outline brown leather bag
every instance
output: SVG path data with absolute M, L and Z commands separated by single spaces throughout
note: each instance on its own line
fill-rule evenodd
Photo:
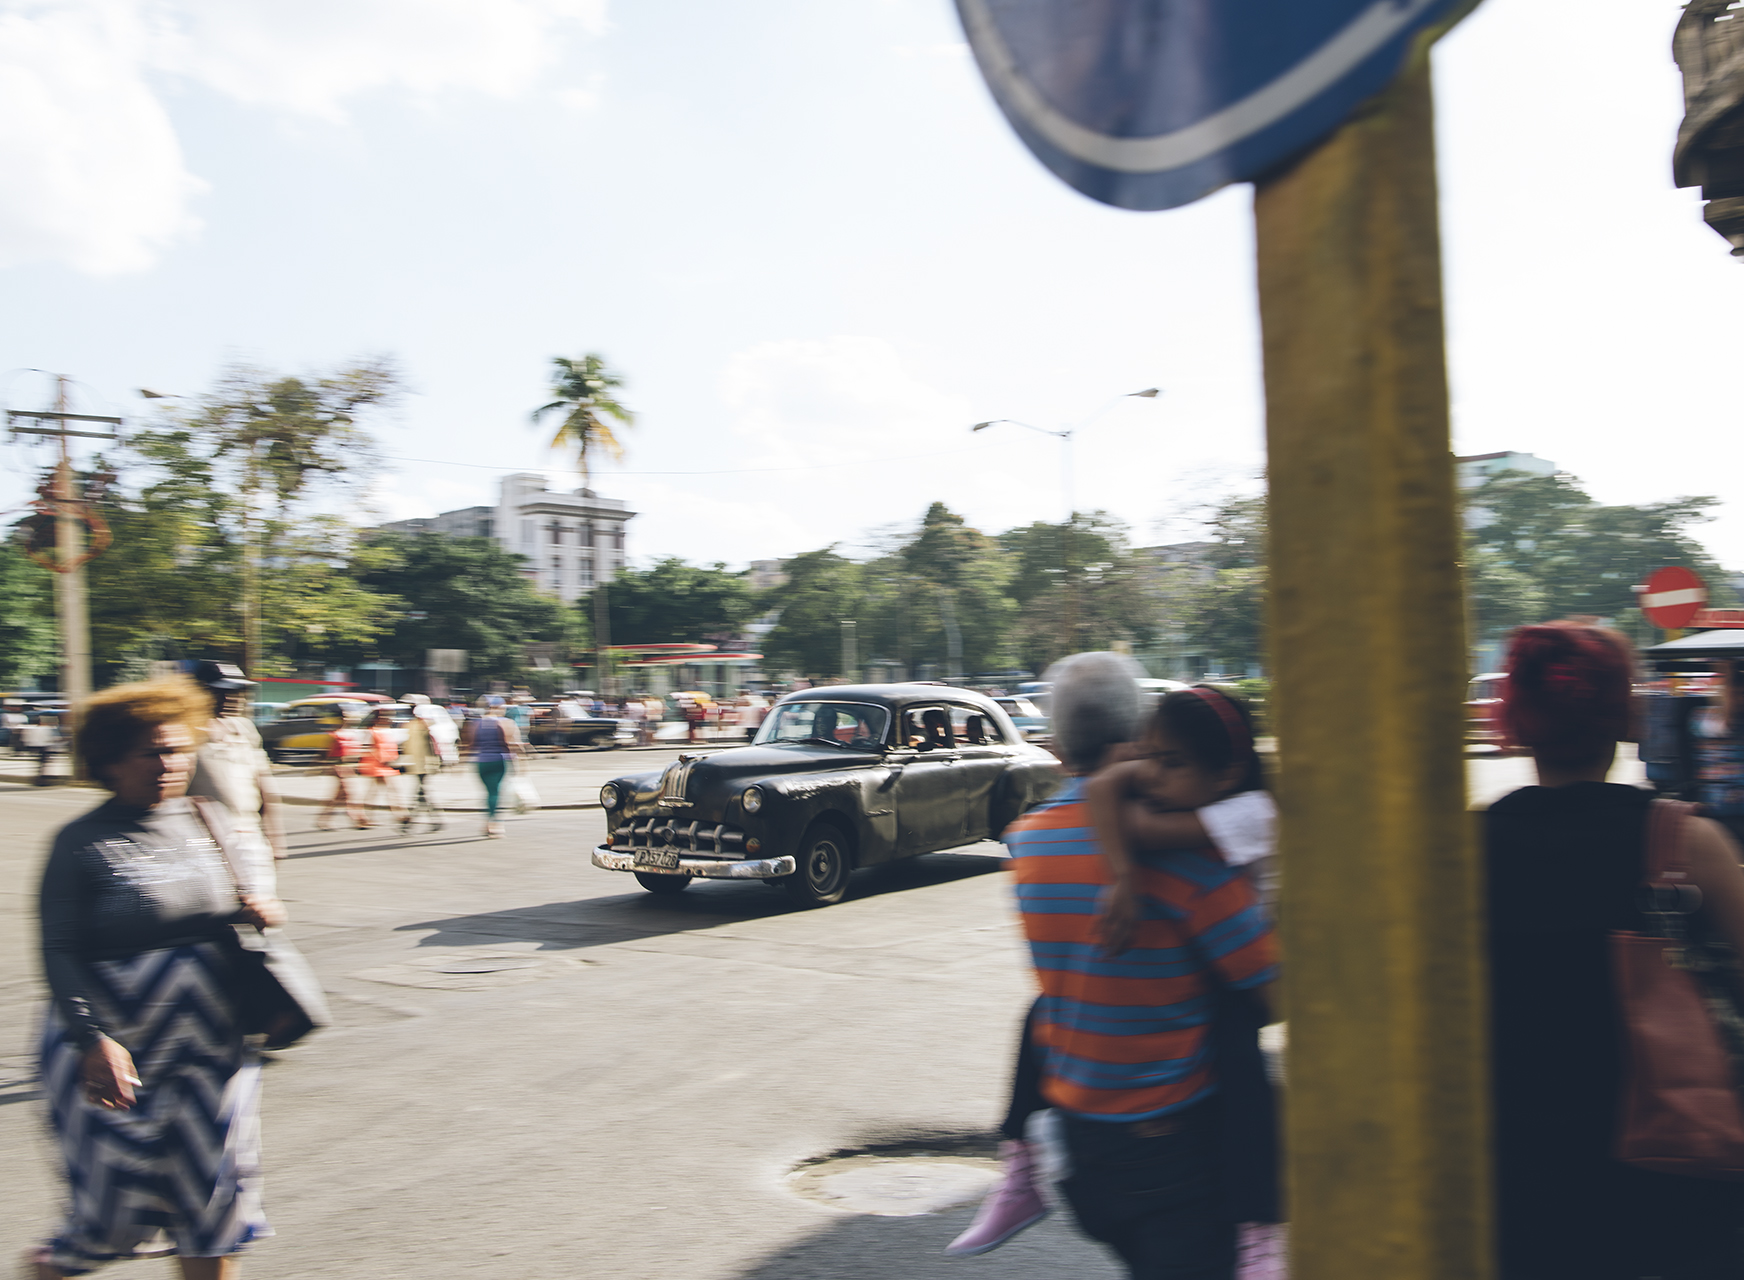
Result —
M 1616 1154 L 1619 1161 L 1645 1169 L 1707 1179 L 1744 1180 L 1744 1111 L 1735 1082 L 1731 1059 L 1696 975 L 1686 963 L 1686 915 L 1700 907 L 1700 891 L 1690 882 L 1682 851 L 1685 821 L 1694 805 L 1658 799 L 1652 803 L 1648 824 L 1644 909 L 1651 932 L 1613 931 L 1610 940 L 1613 969 L 1624 1027 L 1624 1073 Z

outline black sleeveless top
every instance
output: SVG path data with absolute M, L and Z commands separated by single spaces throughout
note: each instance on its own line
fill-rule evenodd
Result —
M 1644 927 L 1636 902 L 1644 864 L 1646 823 L 1652 794 L 1639 788 L 1603 783 L 1579 783 L 1557 788 L 1526 787 L 1493 804 L 1485 817 L 1495 1113 L 1498 1158 L 1541 1168 L 1547 1162 L 1609 1160 L 1615 1128 L 1621 1065 L 1619 1012 L 1609 965 L 1608 936 L 1612 930 Z
M 1744 1185 L 1652 1172 L 1624 1165 L 1613 1157 L 1623 1068 L 1621 1019 L 1610 964 L 1608 934 L 1644 928 L 1637 892 L 1644 871 L 1650 792 L 1621 784 L 1579 783 L 1557 788 L 1526 787 L 1499 800 L 1485 816 L 1499 1280 L 1706 1280 L 1744 1276 L 1739 1245 L 1744 1218 Z

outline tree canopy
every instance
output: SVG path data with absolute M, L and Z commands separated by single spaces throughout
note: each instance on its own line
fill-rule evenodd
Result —
M 1609 506 L 1595 502 L 1573 476 L 1501 472 L 1465 493 L 1467 566 L 1474 640 L 1492 642 L 1513 625 L 1572 615 L 1607 617 L 1642 641 L 1651 639 L 1632 590 L 1656 568 L 1677 564 L 1694 569 L 1707 582 L 1713 604 L 1730 604 L 1731 593 L 1723 572 L 1690 530 L 1711 519 L 1717 497 L 1685 497 L 1659 503 Z
M 616 398 L 616 391 L 624 385 L 623 377 L 611 370 L 602 356 L 589 352 L 578 359 L 554 356 L 551 392 L 552 399 L 532 412 L 531 421 L 537 425 L 550 413 L 564 414 L 550 447 L 571 449 L 585 484 L 589 476 L 591 455 L 602 448 L 615 459 L 622 457 L 623 447 L 606 418 L 627 426 L 633 425 L 635 415 Z
M 729 572 L 723 563 L 701 568 L 669 556 L 646 570 L 621 569 L 606 589 L 611 643 L 626 645 L 676 642 L 687 643 L 713 643 L 732 638 L 750 615 L 753 604 L 744 573 Z
M 375 533 L 364 543 L 370 560 L 358 575 L 359 588 L 404 600 L 405 607 L 394 610 L 389 627 L 372 648 L 404 666 L 421 667 L 428 649 L 467 649 L 472 679 L 514 679 L 525 665 L 525 647 L 532 643 L 557 643 L 566 651 L 584 643 L 584 618 L 536 588 L 523 574 L 524 558 L 504 551 L 493 539 L 420 534 Z

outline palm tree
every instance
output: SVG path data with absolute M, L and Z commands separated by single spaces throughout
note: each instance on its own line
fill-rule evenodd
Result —
M 622 458 L 623 446 L 604 419 L 609 417 L 626 426 L 634 424 L 634 413 L 615 399 L 614 391 L 624 385 L 622 377 L 609 370 L 602 356 L 589 352 L 576 361 L 563 356 L 553 357 L 552 400 L 532 412 L 531 421 L 538 425 L 548 413 L 562 411 L 565 415 L 550 446 L 573 448 L 585 486 L 590 476 L 589 456 L 592 450 L 603 447 L 615 460 Z

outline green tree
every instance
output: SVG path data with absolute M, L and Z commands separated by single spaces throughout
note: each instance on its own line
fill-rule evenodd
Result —
M 110 462 L 122 476 L 98 506 L 116 534 L 113 548 L 89 564 L 94 659 L 109 677 L 136 671 L 150 658 L 198 655 L 240 659 L 269 675 L 297 656 L 328 656 L 361 649 L 387 630 L 396 602 L 390 594 L 357 594 L 352 569 L 358 550 L 348 525 L 322 512 L 321 506 L 367 479 L 373 459 L 365 415 L 391 402 L 398 383 L 392 368 L 378 359 L 307 377 L 282 377 L 240 365 L 224 372 L 211 394 L 134 436 Z
M 1678 564 L 1696 570 L 1709 585 L 1714 604 L 1730 604 L 1731 591 L 1718 565 L 1691 531 L 1710 519 L 1718 498 L 1685 497 L 1652 504 L 1610 506 L 1596 503 L 1572 476 L 1502 472 L 1463 494 L 1468 534 L 1468 588 L 1472 593 L 1473 639 L 1494 642 L 1510 625 L 1572 615 L 1609 617 L 1644 642 L 1652 637 L 1640 616 L 1632 588 L 1658 567 Z
M 1105 512 L 1075 513 L 1070 526 L 1038 523 L 1007 531 L 997 540 L 1013 562 L 1009 593 L 1020 607 L 1011 642 L 1020 665 L 1037 673 L 1067 653 L 1089 649 L 1110 649 L 1122 643 L 1148 648 L 1155 640 L 1158 604 L 1146 563 L 1130 548 L 1126 526 Z M 1067 576 L 1065 555 L 1070 548 L 1071 577 Z
M 1202 553 L 1202 562 L 1215 569 L 1264 568 L 1268 561 L 1267 537 L 1268 533 L 1266 495 L 1256 495 L 1228 497 L 1211 507 L 1205 517 L 1205 534 L 1209 544 Z
M 1210 576 L 1195 582 L 1185 595 L 1191 606 L 1185 633 L 1190 648 L 1230 673 L 1242 675 L 1250 665 L 1264 666 L 1267 660 L 1265 619 L 1268 570 L 1264 565 L 1214 570 Z
M 55 674 L 58 661 L 58 649 L 53 610 L 51 573 L 26 558 L 11 540 L 0 545 L 0 688 L 10 689 L 33 682 L 36 678 Z
M 1494 638 L 1517 626 L 1539 622 L 1549 617 L 1543 585 L 1529 572 L 1511 563 L 1493 547 L 1485 546 L 1468 536 L 1464 569 L 1468 603 L 1468 629 L 1474 639 Z
M 216 474 L 229 473 L 240 501 L 234 509 L 240 520 L 242 635 L 245 667 L 258 665 L 264 657 L 262 627 L 262 559 L 276 551 L 270 535 L 292 529 L 294 508 L 319 482 L 342 487 L 363 482 L 373 467 L 372 441 L 357 419 L 365 410 L 390 403 L 398 394 L 399 377 L 388 361 L 378 359 L 359 363 L 320 377 L 277 376 L 241 363 L 228 369 L 183 424 L 204 448 Z M 279 590 L 279 600 L 300 598 L 297 594 Z M 271 514 L 262 510 L 263 500 L 272 503 Z
M 907 665 L 931 664 L 947 674 L 955 664 L 964 674 L 1007 668 L 1013 663 L 1008 641 L 1018 606 L 1008 593 L 1012 568 L 999 543 L 976 529 L 941 502 L 932 503 L 914 534 L 888 557 L 867 565 L 868 573 L 886 585 L 880 598 L 896 608 L 903 627 Z
M 404 666 L 422 668 L 428 648 L 466 649 L 472 680 L 517 680 L 526 668 L 525 646 L 534 643 L 557 643 L 560 660 L 567 661 L 585 641 L 582 618 L 550 596 L 539 592 L 525 575 L 527 558 L 507 552 L 489 538 L 456 538 L 435 534 L 371 533 L 363 545 L 369 557 L 358 576 L 358 585 L 382 595 L 391 592 L 405 604 L 391 618 L 391 627 L 374 648 Z
M 1038 522 L 1025 526 L 1016 527 L 997 536 L 1001 548 L 1015 560 L 1008 592 L 1020 605 L 1028 605 L 1033 599 L 1059 587 L 1067 572 L 1069 547 L 1072 566 L 1111 563 L 1117 558 L 1116 543 L 1125 544 L 1125 529 L 1103 511 L 1075 514 L 1072 525 Z
M 729 572 L 721 562 L 704 568 L 670 556 L 644 571 L 620 569 L 609 586 L 607 600 L 612 643 L 626 645 L 668 643 L 717 643 L 732 637 L 751 614 L 753 605 L 745 574 Z
M 1240 673 L 1250 666 L 1266 664 L 1267 520 L 1264 495 L 1230 496 L 1199 511 L 1203 538 L 1179 545 L 1177 558 L 1167 564 L 1152 564 L 1149 578 L 1155 601 L 1157 630 L 1178 656 L 1195 658 Z
M 589 352 L 577 360 L 559 356 L 553 358 L 552 399 L 532 412 L 531 420 L 536 426 L 550 413 L 564 414 L 550 447 L 572 449 L 585 485 L 590 474 L 590 454 L 603 447 L 615 460 L 622 457 L 623 447 L 605 418 L 630 427 L 634 422 L 634 413 L 619 402 L 614 393 L 625 384 L 621 376 L 610 370 L 602 356 Z
M 865 571 L 862 566 L 839 555 L 833 546 L 792 557 L 781 564 L 788 581 L 763 594 L 758 604 L 779 612 L 779 619 L 761 644 L 767 665 L 775 670 L 793 672 L 813 680 L 846 677 L 841 664 L 841 622 L 846 619 L 860 622 L 866 605 Z

